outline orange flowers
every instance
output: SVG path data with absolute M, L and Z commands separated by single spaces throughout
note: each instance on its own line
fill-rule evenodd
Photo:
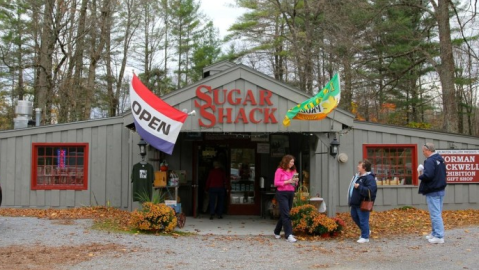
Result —
M 315 206 L 308 204 L 304 204 L 293 208 L 290 213 L 293 225 L 293 229 L 297 231 L 303 232 L 307 234 L 314 235 L 320 235 L 324 237 L 328 236 L 336 236 L 345 228 L 345 223 L 342 219 L 338 218 L 330 218 L 323 214 L 319 213 L 317 208 Z

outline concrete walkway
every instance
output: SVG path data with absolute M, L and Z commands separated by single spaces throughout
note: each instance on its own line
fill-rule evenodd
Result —
M 176 228 L 177 231 L 195 233 L 199 235 L 273 235 L 273 230 L 276 224 L 277 220 L 273 220 L 269 218 L 262 218 L 259 216 L 232 216 L 224 215 L 222 220 L 215 217 L 213 220 L 209 220 L 209 215 L 202 215 L 196 218 L 189 216 L 186 218 L 186 222 L 184 228 Z

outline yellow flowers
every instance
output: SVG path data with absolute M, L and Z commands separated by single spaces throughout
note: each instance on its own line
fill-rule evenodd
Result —
M 174 210 L 170 207 L 163 204 L 155 204 L 150 202 L 146 202 L 142 204 L 142 209 L 133 211 L 131 215 L 132 221 L 132 225 L 140 230 L 151 231 L 160 231 L 169 232 L 173 231 L 177 224 L 177 219 Z

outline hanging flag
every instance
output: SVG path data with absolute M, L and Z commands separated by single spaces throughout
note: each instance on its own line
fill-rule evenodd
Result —
M 188 116 L 187 113 L 181 111 L 171 106 L 158 97 L 153 93 L 140 81 L 138 77 L 134 73 L 130 87 L 130 92 L 131 108 L 136 130 L 143 139 L 152 146 L 159 150 L 171 155 L 176 141 L 182 126 Z
M 291 119 L 302 120 L 322 120 L 332 111 L 338 106 L 340 99 L 340 84 L 339 75 L 336 73 L 333 77 L 319 93 L 313 97 L 290 109 L 286 114 L 283 121 L 283 125 L 287 127 L 290 123 Z

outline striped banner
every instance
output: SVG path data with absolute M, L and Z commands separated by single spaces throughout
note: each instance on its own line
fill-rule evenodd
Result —
M 136 130 L 143 139 L 152 146 L 161 151 L 171 155 L 176 141 L 182 126 L 188 116 L 187 113 L 181 111 L 169 105 L 149 90 L 139 79 L 136 75 L 133 75 L 130 87 L 130 92 L 131 108 Z

